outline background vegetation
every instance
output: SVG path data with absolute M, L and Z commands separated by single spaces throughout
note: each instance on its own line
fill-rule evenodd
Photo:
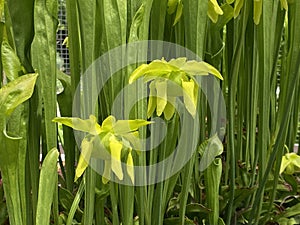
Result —
M 256 0 L 252 1 L 236 0 L 168 0 L 65 0 L 68 25 L 68 45 L 70 56 L 70 76 L 58 70 L 56 62 L 56 33 L 58 26 L 57 12 L 59 4 L 54 0 L 1 0 L 0 5 L 2 19 L 0 25 L 1 57 L 0 124 L 3 131 L 0 135 L 0 163 L 1 173 L 0 196 L 0 224 L 22 225 L 61 224 L 115 224 L 260 224 L 300 224 L 299 177 L 297 171 L 300 167 L 299 156 L 293 153 L 299 127 L 300 97 L 300 2 L 296 0 Z M 57 103 L 61 116 L 72 117 L 72 102 L 77 85 L 87 85 L 79 78 L 95 60 L 109 50 L 121 45 L 139 40 L 163 40 L 184 46 L 221 71 L 224 81 L 219 81 L 226 102 L 227 116 L 220 121 L 212 121 L 204 93 L 199 93 L 199 104 L 200 136 L 199 149 L 181 171 L 169 179 L 154 185 L 138 187 L 120 185 L 113 182 L 103 183 L 100 175 L 88 167 L 83 176 L 74 182 L 75 166 L 80 153 L 75 141 L 72 129 L 64 126 L 59 128 L 52 120 L 57 116 Z M 142 164 L 148 160 L 153 163 L 163 160 L 176 143 L 180 131 L 179 118 L 175 115 L 168 123 L 166 139 L 149 155 L 145 153 L 134 157 L 135 164 Z M 118 74 L 101 95 L 96 115 L 100 124 L 110 113 L 111 105 L 116 95 L 128 81 L 128 77 L 138 64 Z M 217 137 L 209 137 L 209 132 L 215 122 L 226 125 L 226 134 L 222 146 Z M 206 170 L 199 172 L 199 163 L 206 149 L 219 152 Z M 138 103 L 131 114 L 132 118 L 147 119 L 146 100 Z M 219 108 L 219 99 L 216 94 L 213 107 Z M 65 152 L 64 163 L 56 148 Z M 63 86 L 63 91 L 57 91 L 57 83 Z M 35 82 L 35 89 L 30 99 L 30 91 Z M 141 129 L 141 136 L 147 135 L 146 129 Z M 61 172 L 57 173 L 57 159 Z M 225 130 L 217 130 L 220 136 Z M 102 79 L 99 73 L 95 79 Z M 151 132 L 159 132 L 157 127 Z M 28 86 L 24 86 L 25 79 Z

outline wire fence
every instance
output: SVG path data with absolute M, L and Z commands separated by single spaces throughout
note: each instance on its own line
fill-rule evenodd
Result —
M 57 34 L 57 65 L 60 70 L 67 74 L 70 74 L 69 53 L 66 45 L 64 42 L 66 38 L 68 35 L 67 24 L 66 9 L 66 5 L 65 0 L 58 0 L 58 18 L 59 22 Z

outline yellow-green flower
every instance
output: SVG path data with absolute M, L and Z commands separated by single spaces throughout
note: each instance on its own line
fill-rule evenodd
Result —
M 148 64 L 143 64 L 136 69 L 131 75 L 128 82 L 131 83 L 143 76 L 145 82 L 150 82 L 149 88 L 150 92 L 147 114 L 148 118 L 153 114 L 156 109 L 156 115 L 161 116 L 163 113 L 165 117 L 168 120 L 175 114 L 175 105 L 176 97 L 183 96 L 184 103 L 187 110 L 192 116 L 195 116 L 196 112 L 198 97 L 198 91 L 199 87 L 198 84 L 193 76 L 198 75 L 205 75 L 212 74 L 222 80 L 223 79 L 218 70 L 209 64 L 203 61 L 199 62 L 194 60 L 187 61 L 185 57 L 175 59 L 171 59 L 168 63 L 165 59 L 159 60 L 155 60 Z
M 293 152 L 294 153 L 288 153 L 283 156 L 282 159 L 280 170 L 280 174 L 285 171 L 285 173 L 289 174 L 293 174 L 295 171 L 299 171 L 300 169 L 300 156 Z
M 209 18 L 214 22 L 212 23 L 216 23 L 218 21 L 218 17 L 219 15 L 223 15 L 223 11 L 219 5 L 217 1 L 218 0 L 208 0 L 208 9 L 207 14 Z
M 61 123 L 74 129 L 88 133 L 81 142 L 81 153 L 76 170 L 75 179 L 76 180 L 80 177 L 88 166 L 88 163 L 91 157 L 105 159 L 104 172 L 102 179 L 103 183 L 107 183 L 111 177 L 111 171 L 121 180 L 123 180 L 123 173 L 121 163 L 121 156 L 123 151 L 127 151 L 127 173 L 134 184 L 134 176 L 132 150 L 133 149 L 139 150 L 139 143 L 138 139 L 139 135 L 138 129 L 142 126 L 145 126 L 152 123 L 144 120 L 117 120 L 112 116 L 107 117 L 103 122 L 101 126 L 98 124 L 95 116 L 91 115 L 88 119 L 84 120 L 79 118 L 62 117 L 53 119 L 55 120 L 52 121 Z

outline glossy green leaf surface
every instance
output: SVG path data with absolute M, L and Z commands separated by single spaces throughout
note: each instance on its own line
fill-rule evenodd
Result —
M 57 161 L 59 153 L 55 147 L 54 149 L 50 150 L 45 158 L 44 163 L 43 161 L 40 177 L 39 188 L 38 201 L 36 217 L 36 224 L 48 224 L 49 222 L 52 202 L 56 186 L 57 174 Z
M 19 105 L 30 98 L 33 92 L 36 80 L 38 76 L 38 74 L 27 74 L 29 75 L 24 75 L 16 79 L 4 86 L 0 89 L 0 106 L 1 110 L 0 113 L 5 116 L 9 116 L 18 105 Z

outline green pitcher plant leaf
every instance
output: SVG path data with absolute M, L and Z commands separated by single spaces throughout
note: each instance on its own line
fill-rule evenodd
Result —
M 4 115 L 6 117 L 10 115 L 16 107 L 30 98 L 33 92 L 36 81 L 38 74 L 34 73 L 32 74 L 28 74 L 17 78 L 1 88 L 0 91 L 0 115 Z
M 222 80 L 223 78 L 219 71 L 208 63 L 202 61 L 200 62 L 193 60 L 188 60 L 184 56 L 176 59 L 171 59 L 168 63 L 164 58 L 160 60 L 155 60 L 148 64 L 143 64 L 136 69 L 130 76 L 129 81 L 130 84 L 143 76 L 144 82 L 150 82 L 149 87 L 150 93 L 147 114 L 148 118 L 152 116 L 155 110 L 158 116 L 164 115 L 167 120 L 171 119 L 175 112 L 176 97 L 183 96 L 185 106 L 188 112 L 193 116 L 195 116 L 196 112 L 198 97 L 198 92 L 199 86 L 194 77 L 198 75 L 202 76 L 211 74 Z
M 288 153 L 283 156 L 282 155 L 282 160 L 280 170 L 280 174 L 284 172 L 288 174 L 294 174 L 295 172 L 300 170 L 300 156 L 293 152 L 294 153 Z
M 199 147 L 199 152 L 201 156 L 200 167 L 200 171 L 204 171 L 215 159 L 218 156 L 222 154 L 223 150 L 223 145 L 217 134 L 214 135 L 214 136 L 207 140 L 202 144 Z
M 124 176 L 122 168 L 122 155 L 124 150 L 127 154 L 127 172 L 133 184 L 134 182 L 134 175 L 133 164 L 132 149 L 139 150 L 140 147 L 139 142 L 139 134 L 138 129 L 143 126 L 147 126 L 153 122 L 139 119 L 133 120 L 117 120 L 114 116 L 110 115 L 103 121 L 101 125 L 97 123 L 97 119 L 94 115 L 90 115 L 89 119 L 85 119 L 66 117 L 54 118 L 53 122 L 61 123 L 76 130 L 88 133 L 81 142 L 81 152 L 76 169 L 75 182 L 82 175 L 88 166 L 91 157 L 100 158 L 104 160 L 104 172 L 102 177 L 102 181 L 105 185 L 111 178 L 111 171 L 115 174 L 118 179 L 123 180 Z
M 39 184 L 38 199 L 38 203 L 36 218 L 36 224 L 45 224 L 49 223 L 51 209 L 51 205 L 53 201 L 53 197 L 55 190 L 55 186 L 57 182 L 57 162 L 59 154 L 58 149 L 54 148 L 48 152 L 42 165 L 42 169 L 41 170 Z

